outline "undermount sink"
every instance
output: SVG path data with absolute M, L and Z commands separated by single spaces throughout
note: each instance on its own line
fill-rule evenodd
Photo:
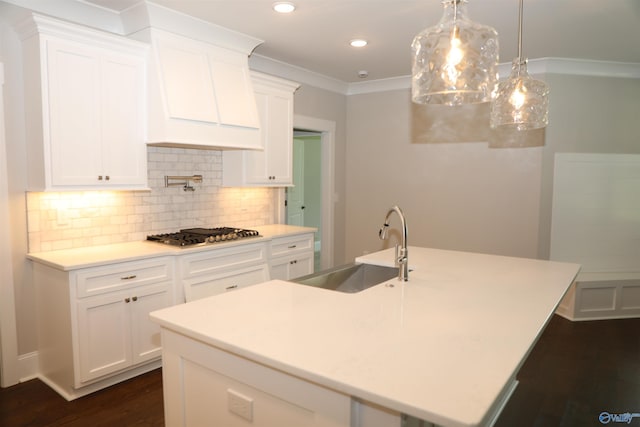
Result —
M 295 283 L 348 293 L 356 293 L 364 290 L 381 283 L 398 277 L 398 268 L 367 264 L 352 263 L 294 279 Z

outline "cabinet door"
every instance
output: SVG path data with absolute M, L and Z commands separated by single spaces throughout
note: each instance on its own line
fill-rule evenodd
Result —
M 83 383 L 128 367 L 132 364 L 130 321 L 130 294 L 126 292 L 117 292 L 80 300 L 77 304 L 77 314 L 79 374 L 79 380 Z
M 288 280 L 293 279 L 310 274 L 314 273 L 314 252 L 302 254 L 297 255 L 293 262 L 289 264 L 289 275 Z
M 293 99 L 291 93 L 275 93 L 269 98 L 268 113 L 269 117 L 268 132 L 268 150 L 266 151 L 268 168 L 268 175 L 272 177 L 272 181 L 277 184 L 292 184 L 292 166 L 293 144 L 293 126 L 292 122 L 293 114 Z
M 293 121 L 293 95 L 284 91 L 268 90 L 256 83 L 256 98 L 261 124 L 261 135 L 264 151 L 245 151 L 246 182 L 254 184 L 281 185 L 290 185 L 292 181 Z
M 102 76 L 102 111 L 102 169 L 101 173 L 104 177 L 104 184 L 118 186 L 132 185 L 147 186 L 147 170 L 146 147 L 144 143 L 145 133 L 144 101 L 145 91 L 145 64 L 143 58 L 123 55 L 111 54 L 102 59 Z
M 272 279 L 290 280 L 313 273 L 314 269 L 314 252 L 304 252 L 292 256 L 276 258 L 270 262 L 270 273 Z
M 133 364 L 144 362 L 161 356 L 160 326 L 150 320 L 149 315 L 150 312 L 167 307 L 171 305 L 171 299 L 169 291 L 168 291 L 170 284 L 163 284 L 151 288 L 132 290 L 130 304 L 132 351 L 132 360 Z
M 47 64 L 43 83 L 48 89 L 48 106 L 46 96 L 43 102 L 48 109 L 49 121 L 49 129 L 47 129 L 46 110 L 44 119 L 45 137 L 49 133 L 49 145 L 45 147 L 45 162 L 47 154 L 51 160 L 50 181 L 53 186 L 96 185 L 101 171 L 101 92 L 100 73 L 101 61 L 95 50 L 80 44 L 55 40 L 47 40 L 46 46 Z
M 261 73 L 253 72 L 252 78 L 257 108 L 260 121 L 260 138 L 262 150 L 227 150 L 223 152 L 223 186 L 287 186 L 292 185 L 293 125 L 293 94 L 298 84 Z

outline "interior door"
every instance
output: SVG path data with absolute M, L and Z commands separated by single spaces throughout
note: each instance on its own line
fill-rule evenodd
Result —
M 287 206 L 286 210 L 287 216 L 287 224 L 291 225 L 304 226 L 304 220 L 304 141 L 295 139 L 293 141 L 293 187 L 287 187 Z

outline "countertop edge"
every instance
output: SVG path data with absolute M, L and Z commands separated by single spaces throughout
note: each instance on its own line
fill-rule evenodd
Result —
M 26 254 L 26 259 L 63 271 L 69 271 L 124 262 L 137 261 L 151 258 L 182 255 L 255 243 L 268 242 L 276 238 L 316 232 L 316 229 L 311 227 L 291 226 L 284 224 L 273 224 L 269 225 L 252 227 L 260 232 L 260 238 L 249 238 L 225 243 L 183 248 L 171 246 L 145 240 L 141 241 L 126 242 L 42 252 L 30 252 Z

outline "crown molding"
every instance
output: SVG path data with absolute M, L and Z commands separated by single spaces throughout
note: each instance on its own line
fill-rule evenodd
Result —
M 590 76 L 603 77 L 628 78 L 635 79 L 640 78 L 640 63 L 629 63 L 568 58 L 541 58 L 528 61 L 528 70 L 530 74 L 560 74 Z M 509 71 L 503 74 L 500 68 L 501 75 L 506 75 Z
M 268 74 L 274 75 L 298 82 L 299 83 L 308 85 L 345 95 L 348 93 L 349 85 L 348 83 L 314 72 L 304 68 L 295 66 L 254 53 L 249 58 L 249 65 L 250 69 Z
M 407 89 L 411 88 L 411 76 L 407 75 L 384 79 L 349 83 L 334 79 L 315 72 L 266 57 L 254 54 L 250 59 L 250 67 L 256 70 L 294 80 L 298 82 L 345 95 L 353 95 Z M 541 58 L 528 60 L 528 72 L 533 75 L 556 74 L 640 79 L 640 63 L 626 63 L 563 58 Z M 505 78 L 511 73 L 511 63 L 504 63 L 499 65 L 499 74 Z

